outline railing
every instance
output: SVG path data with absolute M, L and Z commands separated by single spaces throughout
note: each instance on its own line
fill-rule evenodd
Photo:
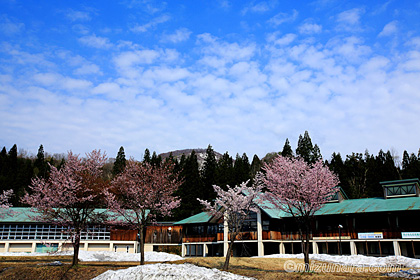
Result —
M 383 236 L 383 239 L 397 239 L 401 238 L 401 230 L 394 230 L 372 229 L 362 229 L 364 230 L 357 231 L 341 230 L 341 237 L 344 239 L 358 239 L 358 233 L 375 232 L 382 232 Z M 300 236 L 298 232 L 290 232 L 268 231 L 263 231 L 263 240 L 300 240 Z M 323 239 L 321 238 L 330 239 L 339 239 L 340 234 L 338 230 L 327 230 L 323 231 L 316 231 L 310 233 L 310 239 Z
M 216 235 L 210 236 L 203 236 L 195 235 L 193 236 L 183 237 L 182 240 L 183 243 L 196 242 L 216 242 L 217 240 L 217 239 Z

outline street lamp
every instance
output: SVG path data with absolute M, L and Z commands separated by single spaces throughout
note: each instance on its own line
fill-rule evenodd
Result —
M 341 229 L 344 227 L 340 224 L 338 225 L 339 235 L 339 255 L 342 255 L 342 251 L 341 236 Z
M 171 232 L 172 228 L 170 226 L 168 229 L 168 235 L 170 244 L 171 242 Z

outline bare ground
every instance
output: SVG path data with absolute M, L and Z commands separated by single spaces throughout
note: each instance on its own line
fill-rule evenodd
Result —
M 47 256 L 45 257 L 0 257 L 0 279 L 14 279 L 18 280 L 23 279 L 68 280 L 79 279 L 77 280 L 91 279 L 110 269 L 114 270 L 123 269 L 138 265 L 138 263 L 132 262 L 81 262 L 77 267 L 71 267 L 71 257 L 67 256 Z M 298 265 L 302 265 L 302 260 L 290 259 L 246 258 L 231 258 L 229 272 L 237 274 L 264 280 L 285 279 L 389 279 L 393 279 L 388 277 L 384 276 L 385 270 L 376 268 L 358 268 L 344 267 L 316 261 L 312 261 L 311 264 L 315 271 L 309 273 L 295 272 L 286 272 L 284 266 L 287 261 L 291 261 Z M 206 258 L 194 258 L 171 262 L 166 262 L 176 264 L 189 263 L 205 267 L 222 269 L 224 258 L 208 257 Z M 46 265 L 55 261 L 63 262 L 62 266 Z M 324 270 L 326 266 L 330 271 L 322 271 Z

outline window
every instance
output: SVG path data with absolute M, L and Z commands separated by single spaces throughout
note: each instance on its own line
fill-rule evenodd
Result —
M 396 196 L 415 195 L 416 193 L 416 189 L 414 183 L 413 185 L 395 186 L 390 186 L 386 187 L 386 196 Z
M 257 231 L 257 215 L 255 212 L 251 212 L 246 218 L 243 223 L 242 230 L 244 232 L 253 232 Z
M 67 233 L 68 228 L 60 226 L 55 225 L 39 224 L 35 225 L 21 224 L 4 224 L 0 226 L 0 239 L 10 239 L 33 240 L 65 240 L 71 238 Z M 94 226 L 88 228 L 87 231 L 83 231 L 81 235 L 81 240 L 110 240 L 110 231 L 106 227 L 102 226 Z

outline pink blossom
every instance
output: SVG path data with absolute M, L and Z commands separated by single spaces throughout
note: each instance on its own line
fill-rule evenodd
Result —
M 127 163 L 125 170 L 114 179 L 111 184 L 111 190 L 105 192 L 105 196 L 108 207 L 108 209 L 115 213 L 113 222 L 117 224 L 124 224 L 129 225 L 137 229 L 139 233 L 141 249 L 141 263 L 144 264 L 144 246 L 143 229 L 148 223 L 153 222 L 156 215 L 168 216 L 171 215 L 172 210 L 178 207 L 181 200 L 174 196 L 174 193 L 182 182 L 176 180 L 172 172 L 172 166 L 166 165 L 159 167 L 155 167 L 147 163 L 140 163 L 130 159 Z

